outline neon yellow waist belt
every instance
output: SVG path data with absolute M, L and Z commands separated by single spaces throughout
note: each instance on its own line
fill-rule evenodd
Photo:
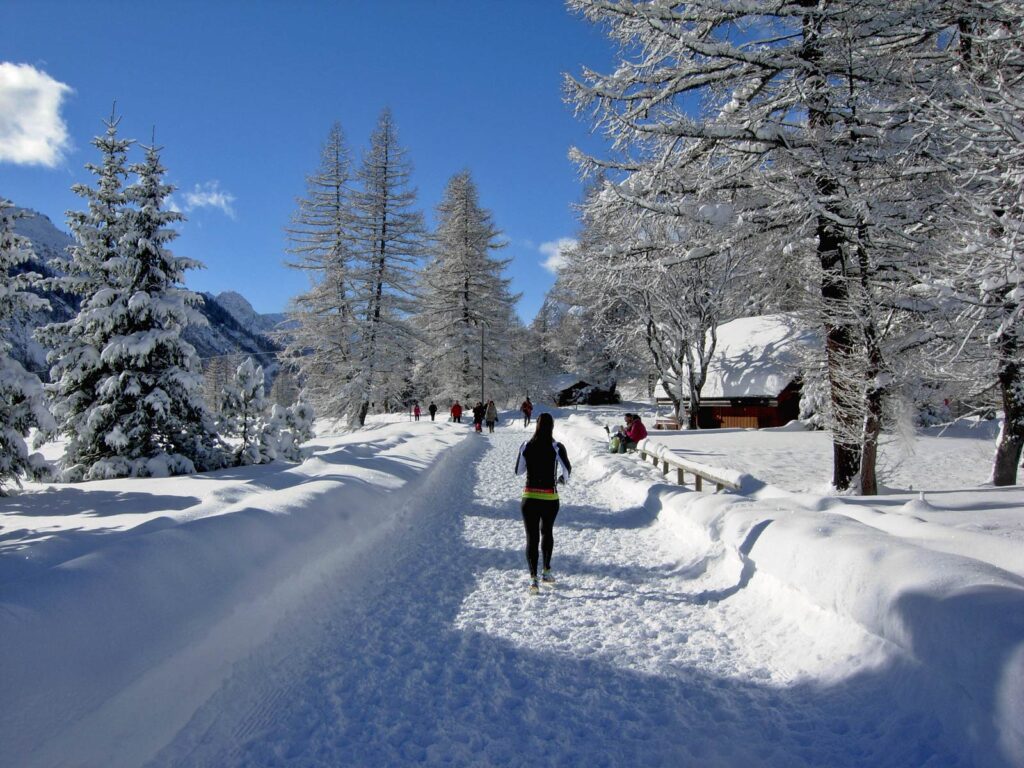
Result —
M 522 498 L 527 499 L 552 500 L 558 500 L 559 498 L 555 489 L 534 488 L 526 487 L 523 492 Z

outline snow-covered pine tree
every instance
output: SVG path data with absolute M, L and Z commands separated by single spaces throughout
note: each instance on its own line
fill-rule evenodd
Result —
M 407 379 L 404 370 L 416 340 L 409 319 L 415 308 L 415 272 L 425 251 L 425 232 L 422 214 L 415 210 L 416 190 L 410 186 L 411 167 L 400 144 L 390 110 L 384 109 L 356 175 L 361 186 L 353 193 L 350 245 L 353 262 L 350 278 L 356 326 L 351 341 L 351 363 L 345 376 L 338 381 L 340 407 L 353 425 L 363 425 L 371 403 L 401 403 L 403 393 L 395 390 Z
M 101 349 L 85 330 L 86 302 L 105 287 L 107 280 L 105 264 L 119 257 L 119 243 L 125 231 L 125 205 L 124 181 L 127 177 L 126 156 L 132 141 L 117 136 L 119 118 L 113 116 L 105 123 L 106 133 L 93 139 L 92 144 L 102 153 L 99 165 L 89 163 L 84 166 L 96 176 L 96 188 L 78 183 L 71 189 L 88 202 L 86 211 L 68 211 L 68 222 L 75 240 L 67 259 L 55 260 L 61 276 L 46 281 L 46 287 L 73 295 L 79 299 L 83 310 L 73 319 L 40 327 L 36 336 L 49 351 L 50 383 L 46 388 L 60 432 L 68 438 L 62 463 L 65 480 L 81 479 L 94 458 L 86 423 L 90 406 L 96 401 L 98 383 L 105 376 L 100 361 Z
M 105 286 L 84 297 L 79 314 L 72 322 L 73 335 L 99 354 L 92 367 L 97 376 L 94 400 L 85 406 L 75 439 L 75 453 L 66 457 L 66 468 L 70 479 L 175 475 L 223 467 L 224 456 L 202 397 L 200 366 L 194 348 L 181 338 L 186 326 L 206 322 L 195 308 L 202 298 L 182 286 L 186 270 L 202 266 L 194 260 L 174 256 L 166 247 L 177 235 L 169 226 L 183 219 L 181 214 L 163 209 L 172 188 L 163 183 L 164 172 L 156 146 L 147 147 L 145 161 L 131 168 L 139 177 L 125 192 L 125 199 L 135 206 L 122 211 L 116 251 L 100 265 Z
M 39 453 L 29 453 L 25 438 L 33 427 L 48 433 L 56 426 L 46 404 L 42 385 L 37 376 L 24 370 L 20 363 L 10 357 L 10 346 L 7 340 L 13 318 L 18 314 L 45 308 L 48 302 L 28 290 L 40 277 L 34 273 L 21 271 L 21 267 L 30 257 L 30 243 L 14 233 L 13 225 L 16 217 L 10 200 L 0 197 L 0 273 L 3 277 L 0 287 L 0 496 L 11 483 L 20 484 L 20 478 L 44 479 L 50 476 L 52 468 Z
M 505 245 L 489 211 L 480 206 L 476 185 L 467 169 L 450 178 L 437 210 L 438 224 L 431 249 L 432 255 L 420 278 L 420 301 L 417 319 L 423 342 L 420 374 L 431 398 L 445 400 L 465 397 L 469 393 L 478 393 L 482 401 L 490 399 L 506 380 L 511 348 L 510 327 L 514 318 L 513 307 L 518 297 L 509 293 L 510 280 L 502 275 L 510 260 L 497 259 L 493 254 Z
M 218 424 L 219 434 L 237 439 L 238 443 L 233 450 L 234 465 L 248 465 L 266 463 L 274 460 L 277 456 L 277 426 L 268 419 L 268 403 L 265 396 L 265 381 L 263 368 L 255 363 L 252 357 L 247 357 L 237 369 L 234 377 L 225 388 L 222 394 L 222 403 Z
M 297 326 L 288 332 L 290 340 L 284 356 L 298 368 L 305 394 L 322 416 L 334 419 L 349 418 L 354 410 L 346 383 L 351 381 L 357 369 L 352 346 L 359 333 L 353 281 L 355 268 L 352 246 L 352 199 L 350 160 L 340 123 L 334 123 L 321 152 L 319 168 L 307 178 L 307 195 L 298 201 L 298 208 L 287 231 L 290 243 L 289 250 L 295 260 L 288 266 L 306 271 L 310 279 L 310 290 L 294 298 L 289 314 Z
M 117 374 L 106 383 L 102 396 L 112 402 L 112 410 L 120 413 L 116 423 L 128 439 L 128 451 L 122 450 L 120 455 L 138 463 L 145 461 L 145 474 L 165 473 L 160 465 L 166 465 L 170 473 L 204 471 L 224 466 L 223 448 L 215 433 L 213 419 L 203 400 L 201 364 L 194 348 L 181 337 L 187 326 L 207 324 L 197 307 L 203 302 L 200 295 L 184 288 L 186 270 L 203 268 L 199 261 L 174 255 L 166 246 L 178 236 L 171 226 L 184 218 L 180 213 L 165 209 L 166 199 L 174 189 L 163 181 L 166 171 L 161 163 L 159 147 L 145 147 L 145 160 L 131 169 L 138 175 L 137 182 L 126 189 L 127 198 L 135 207 L 128 215 L 129 228 L 123 239 L 119 272 L 124 282 L 123 296 L 107 305 L 119 308 L 120 316 L 115 320 L 120 336 L 111 339 L 101 353 L 103 362 Z M 128 474 L 140 474 L 144 471 L 132 468 Z

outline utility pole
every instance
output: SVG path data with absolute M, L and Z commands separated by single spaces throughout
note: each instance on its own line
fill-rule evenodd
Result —
M 481 333 L 480 344 L 480 369 L 481 403 L 486 403 L 485 397 L 484 354 L 484 341 L 485 325 L 482 320 L 479 320 Z

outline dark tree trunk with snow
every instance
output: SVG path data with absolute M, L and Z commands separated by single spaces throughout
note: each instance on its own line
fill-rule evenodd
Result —
M 850 408 L 851 396 L 847 362 L 852 355 L 855 340 L 851 327 L 841 319 L 850 299 L 846 278 L 845 251 L 846 242 L 842 232 L 829 216 L 821 214 L 816 221 L 817 254 L 821 269 L 821 298 L 826 317 L 825 332 L 827 368 L 830 385 L 833 422 L 833 486 L 841 491 L 849 488 L 861 465 L 860 445 L 853 437 L 858 431 Z M 803 42 L 799 57 L 806 63 L 808 74 L 806 78 L 809 132 L 825 141 L 829 132 L 829 101 L 828 84 L 822 69 L 821 16 L 808 15 L 803 18 Z M 814 183 L 827 210 L 839 188 L 834 179 L 819 174 Z M 817 5 L 816 0 L 802 0 L 801 6 L 811 8 Z
M 1024 381 L 1020 359 L 1020 343 L 1015 335 L 1007 334 L 1000 340 L 999 351 L 1000 358 L 998 374 L 999 387 L 1004 411 L 1004 422 L 1000 434 L 993 465 L 992 483 L 996 486 L 1015 485 L 1024 441 Z

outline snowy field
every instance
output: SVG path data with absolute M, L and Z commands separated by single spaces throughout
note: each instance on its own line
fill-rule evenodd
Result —
M 618 421 L 623 409 L 557 412 L 556 431 L 575 463 L 555 529 L 555 587 L 528 596 L 513 459 L 524 430 L 505 420 L 494 435 L 473 435 L 465 425 L 397 422 L 318 438 L 305 464 L 250 467 L 185 478 L 103 481 L 37 489 L 0 501 L 0 736 L 8 764 L 22 766 L 387 766 L 400 765 L 735 766 L 1011 766 L 1024 764 L 1024 511 L 1024 490 L 984 487 L 992 434 L 928 433 L 894 465 L 885 496 L 869 500 L 827 495 L 827 435 L 784 431 L 651 434 L 682 455 L 744 473 L 747 495 L 698 493 L 666 484 L 654 467 L 604 451 L 603 422 Z
M 923 545 L 979 558 L 1024 577 L 1024 492 L 1020 487 L 994 488 L 988 482 L 999 422 L 967 420 L 946 426 L 926 429 L 908 437 L 887 439 L 880 452 L 879 473 L 881 492 L 878 497 L 837 496 L 828 488 L 831 475 L 831 434 L 790 427 L 758 430 L 730 429 L 690 431 L 650 430 L 650 438 L 686 459 L 744 474 L 744 491 L 757 499 L 789 496 L 790 505 L 844 515 Z M 599 424 L 616 425 L 619 414 L 600 407 L 590 414 Z

